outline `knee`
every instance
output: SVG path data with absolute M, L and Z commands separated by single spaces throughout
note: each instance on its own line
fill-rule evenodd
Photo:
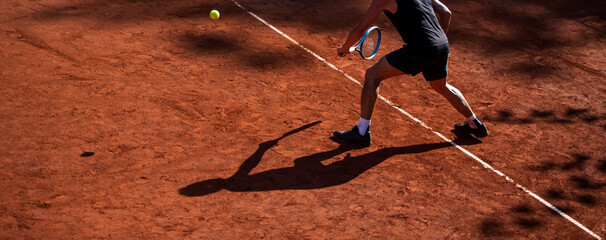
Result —
M 379 86 L 379 85 L 382 80 L 378 75 L 375 70 L 371 67 L 367 69 L 365 75 L 365 81 L 364 85 Z
M 438 82 L 436 81 L 432 81 L 431 83 L 430 81 L 430 86 L 438 93 L 442 95 L 443 95 L 449 91 L 445 83 Z

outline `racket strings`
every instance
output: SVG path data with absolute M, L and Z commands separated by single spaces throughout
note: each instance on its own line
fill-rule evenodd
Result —
M 374 54 L 376 50 L 379 36 L 378 30 L 372 30 L 367 36 L 361 46 L 361 50 L 362 54 L 364 57 L 368 57 Z

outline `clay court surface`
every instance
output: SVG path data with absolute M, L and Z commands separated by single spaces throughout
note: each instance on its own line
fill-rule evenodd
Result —
M 260 22 L 231 1 L 207 0 L 4 0 L 0 2 L 0 214 L 0 239 L 261 239 L 481 239 L 485 238 L 590 239 L 596 238 L 384 102 L 378 100 L 372 125 L 373 146 L 356 150 L 328 139 L 334 130 L 347 130 L 357 122 L 361 87 Z M 444 0 L 453 13 L 450 37 L 449 82 L 461 90 L 480 119 L 488 126 L 491 136 L 480 140 L 453 135 L 452 125 L 464 119 L 420 77 L 403 76 L 383 82 L 381 95 L 552 204 L 598 236 L 606 237 L 606 5 L 600 0 L 578 1 Z M 352 55 L 340 59 L 335 52 L 370 4 L 370 0 L 241 0 L 240 4 L 356 79 L 363 82 L 364 70 L 374 62 Z M 384 31 L 379 57 L 401 46 L 401 39 L 383 14 L 376 23 Z M 212 8 L 221 11 L 221 18 L 214 22 L 207 16 Z

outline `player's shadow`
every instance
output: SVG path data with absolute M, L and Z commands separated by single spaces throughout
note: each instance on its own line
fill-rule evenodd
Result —
M 394 156 L 403 154 L 420 153 L 453 146 L 450 142 L 446 142 L 422 144 L 399 147 L 388 147 L 355 157 L 348 154 L 342 160 L 326 165 L 321 162 L 337 156 L 357 147 L 343 144 L 334 149 L 294 159 L 294 166 L 270 170 L 250 175 L 249 174 L 260 162 L 265 152 L 277 144 L 279 140 L 287 136 L 304 130 L 320 122 L 315 122 L 291 131 L 276 139 L 259 144 L 258 150 L 242 163 L 238 171 L 232 176 L 226 179 L 220 178 L 206 180 L 191 184 L 179 190 L 179 194 L 192 197 L 197 196 L 203 196 L 217 192 L 223 189 L 236 192 L 262 191 L 292 189 L 319 189 L 342 184 L 352 180 L 369 169 Z M 467 138 L 463 137 L 453 141 L 460 145 L 470 145 L 482 142 L 474 138 Z

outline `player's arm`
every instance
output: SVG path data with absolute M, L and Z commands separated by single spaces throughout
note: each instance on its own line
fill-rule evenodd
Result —
M 451 12 L 443 3 L 438 0 L 432 0 L 432 4 L 435 14 L 439 21 L 441 27 L 444 31 L 446 34 L 448 31 L 449 27 L 452 13 Z
M 373 0 L 369 9 L 366 13 L 362 19 L 352 30 L 348 36 L 344 44 L 340 47 L 339 47 L 337 51 L 340 56 L 344 56 L 349 53 L 349 48 L 356 44 L 358 40 L 362 37 L 364 33 L 371 25 L 377 18 L 385 8 L 389 0 Z

